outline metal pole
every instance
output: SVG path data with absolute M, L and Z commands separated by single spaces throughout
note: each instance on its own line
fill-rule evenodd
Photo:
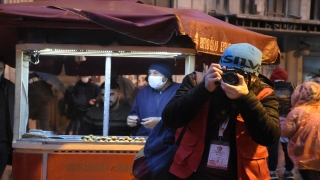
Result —
M 28 121 L 29 110 L 28 109 L 29 106 L 28 101 L 28 81 L 29 63 L 28 58 L 31 58 L 27 56 L 24 57 L 23 53 L 24 52 L 20 50 L 16 50 L 16 75 L 15 90 L 15 94 L 14 115 L 14 131 L 13 142 L 21 138 L 22 134 L 26 133 L 26 129 Z
M 103 128 L 103 136 L 108 136 L 109 122 L 109 106 L 110 100 L 109 102 L 110 96 L 111 72 L 111 57 L 109 56 L 107 56 L 105 62 L 105 87 L 104 110 Z
M 185 59 L 185 75 L 192 73 L 195 69 L 195 55 L 188 55 Z

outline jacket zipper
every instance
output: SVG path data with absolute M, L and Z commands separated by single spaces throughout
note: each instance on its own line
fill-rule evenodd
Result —
M 162 92 L 161 90 L 159 93 L 159 95 L 157 100 L 157 104 L 156 108 L 157 106 L 156 113 L 157 117 L 159 113 L 158 109 L 159 111 L 159 105 L 160 99 Z

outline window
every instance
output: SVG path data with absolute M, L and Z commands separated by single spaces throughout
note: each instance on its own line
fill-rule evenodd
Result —
M 285 17 L 286 5 L 286 0 L 267 0 L 267 4 L 266 9 L 267 7 L 266 14 L 267 16 L 280 17 Z
M 223 14 L 228 13 L 228 0 L 212 0 L 212 10 L 213 12 L 211 13 L 218 14 Z
M 311 0 L 310 13 L 310 20 L 320 20 L 320 1 L 318 0 Z
M 255 1 L 253 0 L 241 0 L 240 3 L 241 3 L 240 6 L 240 12 L 244 14 L 256 14 L 256 8 Z

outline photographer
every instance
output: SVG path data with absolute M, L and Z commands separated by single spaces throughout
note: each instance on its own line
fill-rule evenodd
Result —
M 278 140 L 281 132 L 279 123 L 278 102 L 270 81 L 259 74 L 261 64 L 262 54 L 260 50 L 250 44 L 244 43 L 230 45 L 224 52 L 220 60 L 219 64 L 211 64 L 208 70 L 204 76 L 204 80 L 197 85 L 195 74 L 193 73 L 186 76 L 176 94 L 170 102 L 166 106 L 162 114 L 163 121 L 168 127 L 177 128 L 188 126 L 175 156 L 174 161 L 170 168 L 170 172 L 174 175 L 172 179 L 222 179 L 226 180 L 241 179 L 270 179 L 267 163 L 268 152 L 265 146 L 272 144 Z

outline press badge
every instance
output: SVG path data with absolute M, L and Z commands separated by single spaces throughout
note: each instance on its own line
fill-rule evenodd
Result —
M 229 157 L 230 151 L 229 143 L 228 142 L 216 141 L 212 141 L 212 142 L 210 146 L 209 154 L 207 163 L 207 167 L 219 169 L 223 169 L 227 170 Z
M 207 167 L 212 168 L 220 169 L 224 169 L 227 170 L 229 157 L 230 153 L 230 147 L 228 142 L 221 141 L 224 132 L 227 126 L 229 120 L 229 116 L 226 121 L 221 125 L 220 124 L 219 132 L 218 136 L 220 140 L 218 141 L 212 141 L 210 145 L 209 155 L 208 156 Z

